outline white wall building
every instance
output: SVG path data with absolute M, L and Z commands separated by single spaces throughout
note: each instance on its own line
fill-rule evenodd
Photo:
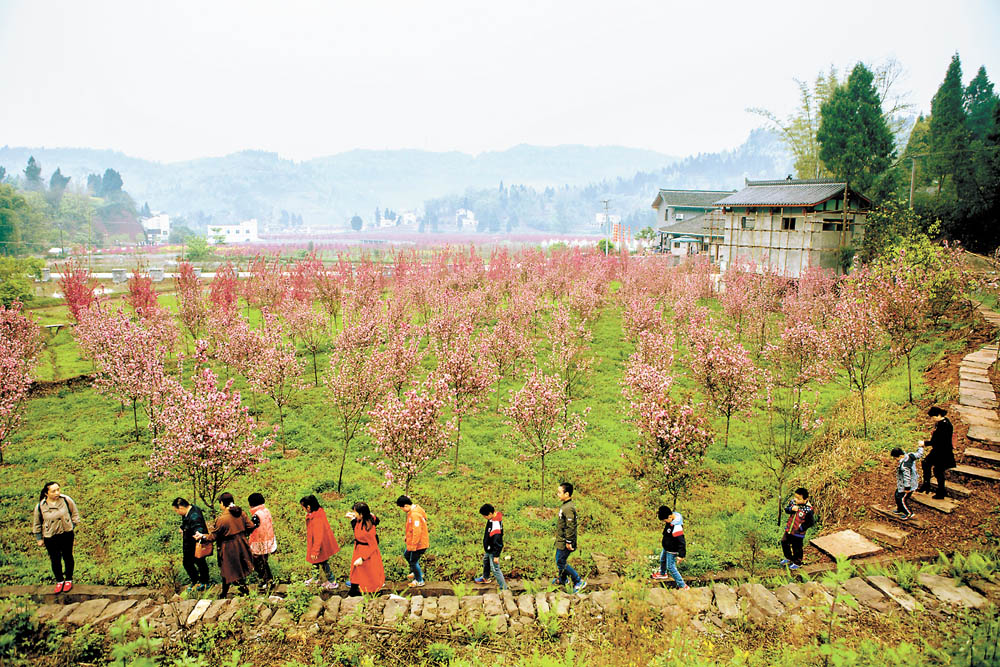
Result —
M 207 240 L 209 244 L 252 243 L 259 241 L 258 230 L 258 222 L 256 218 L 243 221 L 236 225 L 215 225 L 208 228 Z
M 146 234 L 147 240 L 151 243 L 157 243 L 166 242 L 170 234 L 170 219 L 169 215 L 162 213 L 157 213 L 151 217 L 141 220 L 142 227 Z

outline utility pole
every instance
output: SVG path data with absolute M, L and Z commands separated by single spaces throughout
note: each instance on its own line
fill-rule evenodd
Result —
M 605 254 L 607 256 L 609 252 L 610 238 L 611 225 L 609 215 L 609 205 L 610 199 L 601 200 L 604 205 L 605 217 L 604 223 L 607 225 L 606 237 Z

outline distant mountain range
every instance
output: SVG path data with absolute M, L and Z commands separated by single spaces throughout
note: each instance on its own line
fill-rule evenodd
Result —
M 649 150 L 612 146 L 594 147 L 571 145 L 548 147 L 522 145 L 506 150 L 472 155 L 456 152 L 443 153 L 415 150 L 357 150 L 300 162 L 284 159 L 274 153 L 245 151 L 225 156 L 164 164 L 132 157 L 119 152 L 97 149 L 0 147 L 0 164 L 7 169 L 8 177 L 21 174 L 30 155 L 41 164 L 45 181 L 58 166 L 76 187 L 85 184 L 87 175 L 113 168 L 121 174 L 125 188 L 140 206 L 147 201 L 151 209 L 202 221 L 208 218 L 217 223 L 254 217 L 267 221 L 277 219 L 283 210 L 301 217 L 307 226 L 343 226 L 354 213 L 370 218 L 375 208 L 401 210 L 420 208 L 427 199 L 461 194 L 467 191 L 516 184 L 538 189 L 580 189 L 581 193 L 604 190 L 622 195 L 622 214 L 649 205 L 659 187 L 723 188 L 741 186 L 743 177 L 780 177 L 789 171 L 790 160 L 775 136 L 765 131 L 755 131 L 744 145 L 729 152 L 703 154 L 683 159 Z M 592 220 L 587 202 L 586 218 Z

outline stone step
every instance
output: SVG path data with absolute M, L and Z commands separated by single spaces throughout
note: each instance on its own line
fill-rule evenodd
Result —
M 943 602 L 953 605 L 969 608 L 979 609 L 987 605 L 989 600 L 967 586 L 959 586 L 954 579 L 923 573 L 919 573 L 917 577 L 920 584 L 929 590 L 936 597 Z
M 983 423 L 1000 422 L 1000 414 L 995 410 L 976 408 L 955 403 L 949 407 L 960 413 L 963 420 L 973 420 L 969 423 Z
M 889 598 L 893 600 L 908 612 L 913 612 L 917 606 L 916 600 L 905 591 L 894 581 L 887 576 L 879 575 L 874 575 L 865 577 L 869 583 Z
M 978 479 L 992 481 L 1000 481 L 1000 472 L 991 469 L 972 466 L 971 465 L 959 465 L 952 469 L 954 472 Z
M 870 522 L 862 525 L 857 532 L 866 537 L 894 547 L 902 547 L 910 533 L 908 531 L 883 523 Z
M 1000 422 L 997 427 L 975 424 L 973 423 L 969 428 L 967 436 L 970 440 L 994 444 L 1000 444 Z
M 869 507 L 882 518 L 889 520 L 896 524 L 902 525 L 917 530 L 926 530 L 930 528 L 930 524 L 922 519 L 915 517 L 905 520 L 901 519 L 894 514 L 894 510 L 890 508 L 884 508 L 873 506 Z
M 942 499 L 934 498 L 932 494 L 921 492 L 916 492 L 911 495 L 911 500 L 919 504 L 933 509 L 946 514 L 951 514 L 958 505 L 955 501 L 947 497 Z
M 844 590 L 853 596 L 857 602 L 879 613 L 885 614 L 893 610 L 894 606 L 893 601 L 889 599 L 878 589 L 869 584 L 863 577 L 853 577 L 844 582 L 843 586 Z
M 960 379 L 959 387 L 960 391 L 971 392 L 975 395 L 985 398 L 995 397 L 996 395 L 992 383 L 984 382 L 968 379 Z
M 963 454 L 968 457 L 972 457 L 996 464 L 1000 464 L 1000 453 L 975 447 L 966 447 Z
M 992 360 L 988 362 L 984 362 L 967 360 L 963 360 L 960 365 L 960 369 L 963 368 L 973 369 L 988 370 L 993 364 Z
M 989 400 L 976 397 L 964 392 L 960 392 L 959 401 L 961 405 L 966 406 L 988 409 L 996 409 L 1000 404 L 995 400 Z
M 953 498 L 967 498 L 972 495 L 972 490 L 965 486 L 949 479 L 945 483 L 946 495 Z M 936 492 L 937 486 L 936 482 L 932 482 L 929 487 Z
M 881 552 L 883 548 L 854 531 L 849 529 L 814 538 L 809 541 L 811 545 L 832 558 L 839 556 L 850 558 L 869 556 Z

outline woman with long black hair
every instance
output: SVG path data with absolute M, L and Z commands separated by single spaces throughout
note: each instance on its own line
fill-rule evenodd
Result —
M 365 593 L 372 593 L 381 589 L 385 582 L 384 568 L 376 534 L 376 527 L 379 521 L 371 512 L 367 504 L 359 501 L 347 515 L 351 520 L 355 540 L 350 573 L 350 595 L 355 596 Z
M 50 481 L 44 485 L 33 513 L 33 532 L 39 546 L 44 546 L 48 553 L 53 574 L 56 581 L 54 593 L 70 592 L 73 587 L 74 560 L 73 555 L 74 529 L 80 522 L 80 516 L 76 504 L 69 496 L 62 494 L 58 482 Z

